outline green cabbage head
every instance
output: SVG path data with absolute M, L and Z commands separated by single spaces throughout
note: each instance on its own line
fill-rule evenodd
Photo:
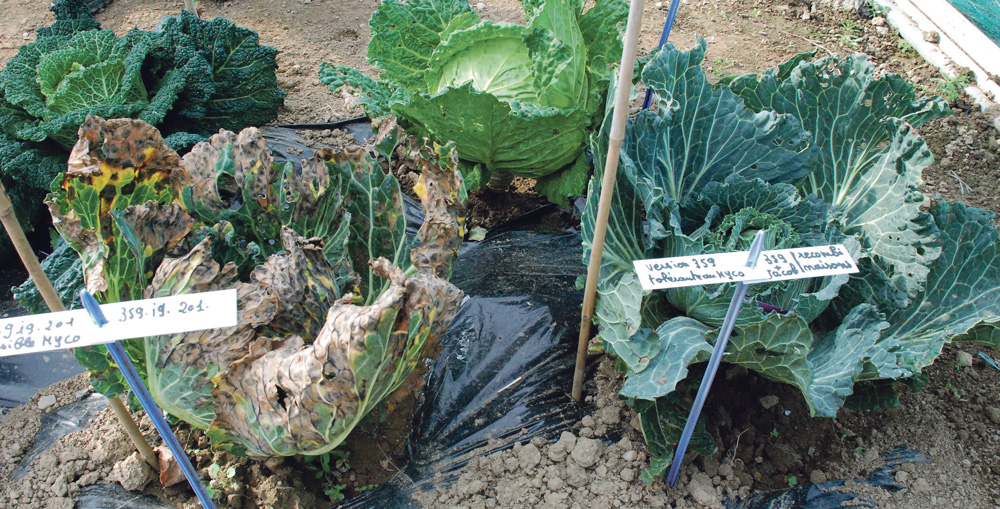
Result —
M 633 269 L 632 260 L 747 250 L 756 232 L 765 231 L 765 250 L 843 244 L 859 264 L 860 273 L 753 285 L 738 315 L 723 360 L 795 388 L 813 416 L 835 417 L 841 408 L 881 408 L 896 405 L 893 381 L 920 376 L 950 341 L 974 341 L 996 347 L 1000 322 L 1000 244 L 991 213 L 946 201 L 925 208 L 921 174 L 933 157 L 915 128 L 950 111 L 942 98 L 919 98 L 913 86 L 895 74 L 878 77 L 864 55 L 815 59 L 805 54 L 764 73 L 739 76 L 712 85 L 701 68 L 707 44 L 701 40 L 687 52 L 668 45 L 650 59 L 641 78 L 656 96 L 655 107 L 628 120 L 603 254 L 595 316 L 600 338 L 627 373 L 620 393 L 638 413 L 642 429 L 654 456 L 647 479 L 662 474 L 671 461 L 698 380 L 688 374 L 690 365 L 707 362 L 736 288 L 731 284 L 644 291 Z M 594 139 L 596 168 L 581 226 L 587 262 L 594 233 L 607 135 Z M 702 431 L 695 436 L 696 451 L 712 451 L 711 436 Z
M 407 128 L 441 142 L 454 140 L 460 157 L 479 166 L 467 172 L 470 188 L 478 187 L 477 181 L 499 171 L 540 180 L 536 189 L 553 201 L 565 203 L 567 197 L 582 194 L 588 170 L 583 154 L 591 127 L 599 122 L 611 73 L 609 64 L 621 57 L 620 35 L 628 8 L 622 0 L 600 0 L 584 13 L 581 0 L 523 0 L 527 26 L 481 21 L 464 0 L 392 0 L 382 3 L 370 22 L 372 33 L 367 59 L 382 71 L 378 82 L 349 67 L 323 64 L 320 70 L 321 81 L 361 102 L 370 117 L 397 114 Z

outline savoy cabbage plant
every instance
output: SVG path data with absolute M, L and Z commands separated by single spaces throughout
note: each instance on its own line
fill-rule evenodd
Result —
M 222 129 L 236 130 L 273 121 L 286 93 L 277 88 L 275 48 L 259 45 L 256 33 L 221 18 L 206 22 L 187 12 L 167 19 L 160 31 L 151 32 L 135 30 L 120 36 L 109 30 L 102 30 L 81 2 L 69 0 L 52 7 L 57 19 L 51 26 L 39 29 L 35 41 L 22 47 L 0 72 L 0 176 L 12 194 L 25 227 L 30 227 L 41 207 L 41 200 L 54 177 L 65 169 L 65 159 L 77 139 L 77 129 L 88 115 L 137 118 L 158 127 L 173 148 L 184 148 Z M 9 244 L 4 234 L 1 243 Z
M 996 328 L 1000 321 L 1000 248 L 990 212 L 941 201 L 926 210 L 920 171 L 932 162 L 931 154 L 915 129 L 927 121 L 950 113 L 942 98 L 918 98 L 910 84 L 895 74 L 878 78 L 864 55 L 813 60 L 804 55 L 759 75 L 737 76 L 712 86 L 701 67 L 706 45 L 701 39 L 689 52 L 667 45 L 646 65 L 641 78 L 658 97 L 653 107 L 628 122 L 603 257 L 595 316 L 600 338 L 627 371 L 621 394 L 633 404 L 655 457 L 648 475 L 660 475 L 669 464 L 687 414 L 683 402 L 696 383 L 686 380 L 689 365 L 707 360 L 734 291 L 734 285 L 715 285 L 644 292 L 632 268 L 632 260 L 745 250 L 758 230 L 766 231 L 765 249 L 844 244 L 858 262 L 861 273 L 752 285 L 723 359 L 799 389 L 812 415 L 834 417 L 846 402 L 870 407 L 894 404 L 891 381 L 916 376 L 938 356 L 947 341 L 971 340 L 998 346 Z M 597 173 L 591 182 L 583 225 L 587 261 L 607 140 L 594 138 Z M 711 451 L 711 439 L 702 429 L 694 443 L 697 452 Z
M 236 288 L 240 319 L 235 327 L 130 340 L 124 343 L 158 405 L 171 414 L 205 431 L 216 446 L 251 456 L 318 455 L 334 449 L 370 410 L 401 385 L 445 331 L 464 294 L 447 281 L 463 235 L 466 197 L 453 146 L 435 146 L 407 138 L 392 124 L 383 125 L 379 145 L 390 151 L 403 142 L 409 163 L 423 169 L 415 188 L 425 212 L 424 222 L 413 241 L 408 240 L 400 184 L 364 149 L 319 152 L 299 166 L 274 162 L 264 139 L 255 127 L 236 133 L 221 131 L 180 158 L 151 125 L 132 119 L 105 120 L 91 116 L 85 120 L 64 177 L 54 183 L 48 202 L 56 229 L 81 259 L 87 287 L 103 303 Z M 74 349 L 75 356 L 90 371 L 93 386 L 111 397 L 126 388 L 103 346 Z
M 585 12 L 582 0 L 522 0 L 527 19 L 527 26 L 481 21 L 465 0 L 390 0 L 382 3 L 370 20 L 372 35 L 367 59 L 382 72 L 378 81 L 346 66 L 324 64 L 320 69 L 320 81 L 358 100 L 372 119 L 394 113 L 409 130 L 442 142 L 455 140 L 461 158 L 477 166 L 465 172 L 471 189 L 497 171 L 538 179 L 536 190 L 556 203 L 567 203 L 567 197 L 583 194 L 589 168 L 584 153 L 591 128 L 600 122 L 611 73 L 609 65 L 621 57 L 621 36 L 628 8 L 623 0 L 599 0 Z

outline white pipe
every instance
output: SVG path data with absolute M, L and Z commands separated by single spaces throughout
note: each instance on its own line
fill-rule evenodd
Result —
M 927 62 L 938 68 L 943 75 L 954 80 L 959 74 L 956 68 L 959 64 L 972 70 L 977 82 L 965 87 L 965 91 L 981 109 L 993 115 L 992 122 L 995 129 L 1000 133 L 1000 109 L 995 101 L 1000 100 L 1000 88 L 995 77 L 1000 71 L 993 67 L 1000 66 L 1000 59 L 994 59 L 995 55 L 1000 53 L 1000 49 L 953 8 L 942 0 L 936 0 L 934 18 L 929 17 L 917 3 L 925 0 L 873 0 L 877 5 L 887 8 L 886 20 Z M 938 45 L 926 41 L 923 34 L 927 31 L 935 31 L 941 35 L 941 41 Z

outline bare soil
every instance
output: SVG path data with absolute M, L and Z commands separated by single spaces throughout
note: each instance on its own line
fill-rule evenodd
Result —
M 900 489 L 893 491 L 850 482 L 845 488 L 862 494 L 882 508 L 1000 507 L 1000 371 L 984 362 L 976 348 L 949 346 L 929 372 L 930 384 L 920 392 L 903 391 L 900 409 L 861 413 L 843 410 L 836 420 L 810 418 L 801 398 L 788 389 L 734 367 L 720 377 L 705 409 L 718 448 L 712 456 L 688 460 L 675 489 L 638 480 L 649 459 L 635 417 L 615 395 L 620 381 L 608 362 L 604 361 L 587 397 L 598 409 L 552 443 L 538 439 L 473 461 L 454 485 L 423 496 L 427 507 L 720 507 L 723 500 L 755 492 L 835 479 L 863 478 L 883 466 L 882 454 L 904 444 L 923 452 L 931 461 L 904 463 L 891 475 Z M 710 41 L 705 67 L 711 76 L 761 71 L 803 51 L 841 55 L 862 51 L 883 71 L 904 75 L 929 93 L 948 92 L 947 82 L 903 44 L 880 17 L 862 17 L 853 12 L 836 12 L 808 2 L 765 0 L 702 0 L 682 3 L 670 42 L 688 48 L 698 34 Z M 9 475 L 27 453 L 42 413 L 89 396 L 83 376 L 43 389 L 29 404 L 12 410 L 0 419 L 0 507 L 73 507 L 72 498 L 84 485 L 111 478 L 181 507 L 197 507 L 184 483 L 164 489 L 138 460 L 108 409 L 96 415 L 90 428 L 65 436 L 20 480 Z M 373 73 L 364 59 L 369 37 L 368 21 L 377 0 L 202 0 L 202 18 L 221 16 L 258 32 L 262 43 L 279 48 L 279 85 L 289 93 L 278 123 L 326 122 L 356 117 L 317 80 L 320 62 L 337 62 Z M 1000 134 L 991 128 L 989 117 L 969 107 L 969 99 L 959 96 L 954 101 L 957 113 L 921 128 L 937 162 L 924 173 L 927 193 L 1000 212 Z M 224 507 L 322 507 L 330 501 L 317 465 L 300 459 L 251 461 L 211 451 L 203 435 L 177 425 L 179 437 Z M 374 418 L 347 443 L 353 470 L 340 480 L 348 497 L 368 485 L 381 483 L 405 461 L 406 416 L 384 420 Z M 34 30 L 52 22 L 47 0 L 0 0 L 0 64 L 15 54 L 19 45 L 34 39 Z M 531 181 L 518 180 L 504 193 L 486 192 L 471 199 L 472 226 L 489 227 L 544 203 L 531 189 Z M 116 0 L 97 16 L 104 26 L 122 33 L 134 27 L 151 30 L 159 19 L 182 8 L 178 0 Z M 659 38 L 669 1 L 645 4 L 640 53 L 650 53 Z M 480 15 L 491 20 L 524 21 L 517 0 L 482 0 Z M 38 399 L 49 394 L 57 397 L 57 405 L 39 411 Z M 344 140 L 343 133 L 309 134 L 318 141 Z M 159 443 L 146 418 L 140 423 L 152 443 Z M 1000 352 L 983 350 L 997 359 Z

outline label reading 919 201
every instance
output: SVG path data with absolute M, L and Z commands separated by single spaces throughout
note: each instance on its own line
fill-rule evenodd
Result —
M 100 305 L 108 323 L 99 328 L 84 309 L 4 319 L 0 319 L 0 357 L 106 343 L 116 340 L 236 326 L 238 321 L 236 289 Z

